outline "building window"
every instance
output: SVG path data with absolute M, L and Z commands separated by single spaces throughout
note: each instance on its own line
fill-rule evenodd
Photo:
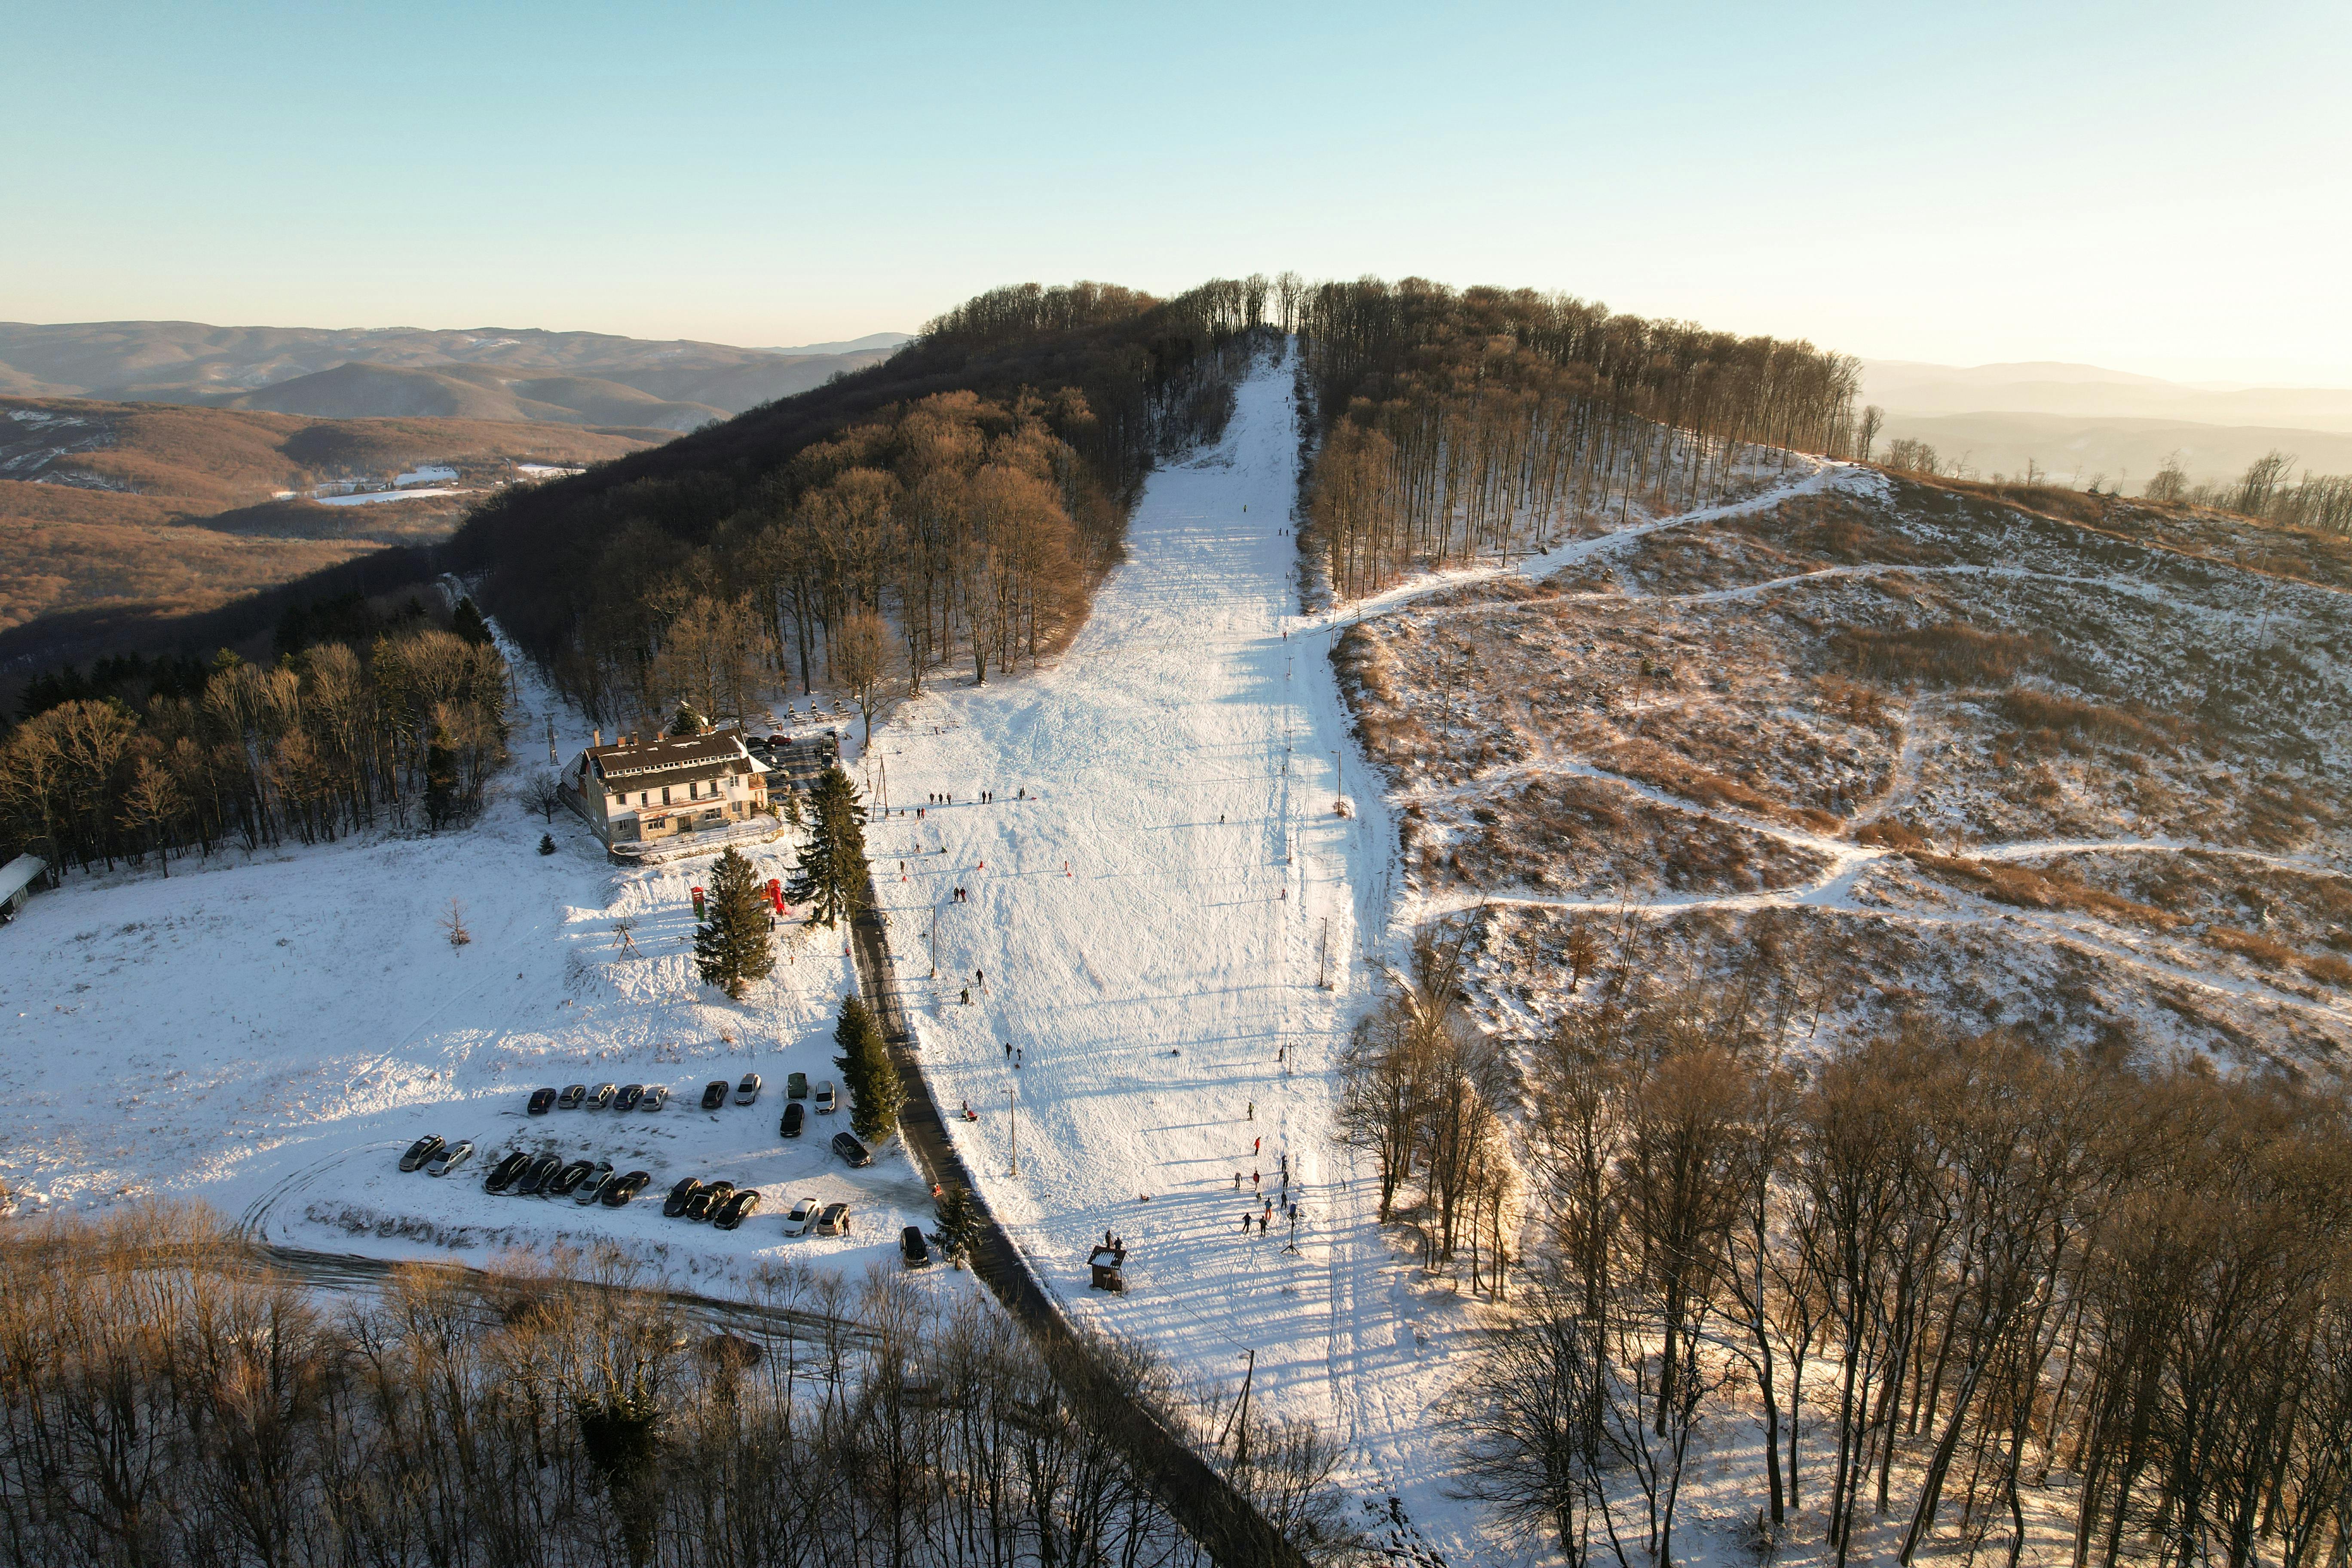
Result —
M 646 793 L 640 791 L 638 798 L 638 805 L 644 806 L 649 804 Z
M 661 789 L 662 805 L 666 806 L 671 804 L 671 790 L 666 786 Z
M 689 799 L 698 799 L 698 783 L 689 783 Z

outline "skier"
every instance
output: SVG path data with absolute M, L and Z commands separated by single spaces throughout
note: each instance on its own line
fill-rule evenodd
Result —
M 1266 1231 L 1267 1215 L 1263 1214 L 1258 1217 L 1257 1226 L 1258 1234 L 1263 1237 Z
M 1254 1170 L 1251 1176 L 1254 1191 L 1259 1190 L 1261 1185 L 1261 1173 L 1257 1171 Z
M 961 991 L 961 1000 L 962 1005 L 970 1005 L 970 990 L 967 986 Z
M 1254 1100 L 1246 1101 L 1246 1115 L 1248 1120 L 1255 1121 L 1255 1108 Z
M 1260 1152 L 1262 1146 L 1262 1137 L 1254 1138 L 1253 1150 L 1254 1156 Z
M 1003 1049 L 1005 1057 L 1009 1060 L 1013 1053 L 1013 1046 L 1012 1042 L 1008 1041 L 1003 1043 Z
M 1241 1178 L 1240 1173 L 1237 1171 L 1234 1173 L 1233 1185 L 1234 1190 L 1237 1191 L 1240 1184 Z
M 1252 1217 L 1245 1210 L 1242 1216 L 1241 1225 L 1243 1234 L 1246 1237 L 1251 1228 Z
M 1014 1065 L 1017 1069 L 1023 1067 L 1025 1051 L 1025 1047 L 1016 1047 L 1014 1058 Z

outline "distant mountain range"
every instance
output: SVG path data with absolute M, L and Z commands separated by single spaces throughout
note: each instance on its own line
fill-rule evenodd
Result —
M 187 404 L 334 418 L 423 417 L 525 421 L 682 431 L 820 384 L 833 375 L 878 362 L 907 340 L 903 333 L 877 333 L 848 342 L 773 349 L 524 329 L 455 331 L 217 327 L 197 322 L 113 322 L 49 324 L 0 323 L 0 395 Z
M 1947 462 L 1962 462 L 1977 474 L 2019 474 L 2032 462 L 2061 482 L 2128 482 L 2135 489 L 2176 454 L 2197 480 L 2230 479 L 2273 448 L 2295 455 L 2298 468 L 2326 473 L 2352 472 L 2352 389 L 2197 386 L 2084 364 L 2042 362 L 1958 367 L 1907 362 L 1863 361 L 1863 397 L 1887 409 L 1886 439 L 1908 437 L 1930 442 Z

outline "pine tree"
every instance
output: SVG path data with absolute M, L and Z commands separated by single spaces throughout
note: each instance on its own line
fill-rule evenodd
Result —
M 691 737 L 701 732 L 704 727 L 702 717 L 688 704 L 681 700 L 666 732 L 672 737 Z
M 862 999 L 854 994 L 845 999 L 835 1038 L 844 1053 L 834 1059 L 851 1095 L 851 1129 L 856 1135 L 870 1142 L 887 1134 L 895 1125 L 898 1109 L 905 1098 L 904 1085 L 889 1055 L 879 1025 Z
M 786 892 L 792 901 L 811 906 L 811 920 L 831 928 L 863 904 L 866 864 L 863 830 L 863 807 L 856 786 L 837 765 L 827 770 L 810 793 L 814 822 Z
M 452 616 L 452 630 L 459 637 L 478 646 L 490 645 L 494 640 L 486 620 L 469 596 L 462 596 L 457 604 Z
M 551 856 L 557 852 L 557 847 L 551 834 L 543 834 L 538 847 L 538 853 L 543 856 Z
M 751 983 L 766 977 L 772 969 L 765 904 L 751 861 L 731 847 L 716 863 L 706 918 L 696 933 L 697 969 L 703 982 L 720 986 L 731 999 L 740 999 Z

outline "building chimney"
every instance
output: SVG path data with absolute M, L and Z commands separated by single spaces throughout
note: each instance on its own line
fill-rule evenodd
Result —
M 599 746 L 603 745 L 602 739 L 601 725 L 593 731 L 593 744 Z

